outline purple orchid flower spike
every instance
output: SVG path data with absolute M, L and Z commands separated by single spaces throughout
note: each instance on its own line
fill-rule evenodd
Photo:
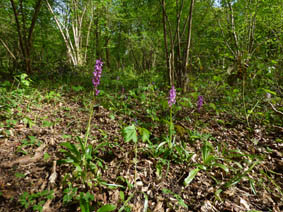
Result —
M 204 100 L 203 96 L 198 96 L 197 106 L 198 108 L 198 113 L 203 105 L 204 101 Z
M 98 95 L 100 91 L 97 88 L 100 83 L 101 73 L 102 75 L 102 69 L 103 63 L 99 58 L 97 61 L 96 59 L 95 69 L 94 69 L 92 82 L 94 86 L 95 90 L 96 97 Z
M 168 101 L 169 107 L 173 107 L 171 106 L 176 103 L 176 90 L 174 86 L 174 84 L 170 90 L 169 95 L 169 100 Z

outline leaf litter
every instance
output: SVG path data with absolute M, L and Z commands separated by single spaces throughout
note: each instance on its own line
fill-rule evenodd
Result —
M 204 113 L 197 120 L 207 124 L 205 128 L 201 127 L 197 128 L 195 124 L 184 120 L 184 114 L 191 114 L 191 111 L 181 111 L 176 118 L 180 126 L 185 129 L 186 133 L 177 135 L 177 139 L 185 139 L 186 150 L 194 154 L 189 162 L 183 163 L 171 161 L 170 164 L 162 161 L 162 156 L 155 157 L 146 150 L 147 144 L 138 141 L 138 148 L 136 188 L 133 187 L 135 179 L 134 154 L 132 144 L 123 142 L 122 133 L 122 126 L 127 126 L 134 122 L 134 118 L 121 113 L 110 119 L 111 111 L 100 106 L 95 109 L 90 141 L 94 147 L 101 141 L 107 141 L 112 144 L 97 154 L 104 162 L 104 167 L 101 171 L 101 178 L 110 185 L 115 185 L 115 189 L 104 186 L 94 186 L 92 191 L 95 196 L 95 201 L 105 204 L 109 203 L 119 206 L 116 208 L 129 207 L 134 211 L 142 211 L 146 205 L 147 211 L 247 211 L 251 210 L 268 211 L 283 211 L 282 195 L 283 181 L 282 143 L 274 142 L 283 134 L 280 128 L 266 130 L 264 126 L 255 125 L 255 131 L 249 132 L 241 122 L 231 126 L 226 126 L 216 121 L 220 119 L 229 122 L 232 118 L 223 113 L 219 115 Z M 70 167 L 58 165 L 56 161 L 61 157 L 59 144 L 70 138 L 84 135 L 88 118 L 88 111 L 81 108 L 82 106 L 66 95 L 61 97 L 61 102 L 41 102 L 39 107 L 31 106 L 27 109 L 28 100 L 21 105 L 22 113 L 34 121 L 33 126 L 19 121 L 10 129 L 1 131 L 0 146 L 0 211 L 31 211 L 22 207 L 18 200 L 24 192 L 35 193 L 46 189 L 53 190 L 55 198 L 46 200 L 43 206 L 43 211 L 78 211 L 80 206 L 76 203 L 69 205 L 63 205 L 63 176 L 72 172 Z M 216 139 L 208 139 L 214 146 L 213 154 L 226 158 L 219 162 L 230 167 L 228 174 L 219 168 L 206 167 L 197 171 L 193 165 L 202 163 L 201 154 L 202 145 L 201 138 L 192 139 L 187 132 L 193 132 L 197 129 L 204 134 L 209 134 Z M 33 135 L 41 145 L 34 145 L 23 146 L 26 155 L 19 151 L 20 142 L 28 138 Z M 152 134 L 150 138 L 159 137 L 167 130 L 158 123 L 150 130 Z M 143 111 L 143 106 L 136 102 L 133 106 L 133 111 Z M 144 115 L 140 115 L 138 119 L 149 121 Z M 260 156 L 259 163 L 254 166 L 254 162 Z M 121 200 L 122 193 L 125 199 Z M 14 111 L 15 118 L 18 113 Z M 190 176 L 195 175 L 191 180 Z

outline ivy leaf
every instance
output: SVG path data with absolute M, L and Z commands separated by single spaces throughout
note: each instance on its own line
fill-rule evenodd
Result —
M 128 142 L 132 140 L 132 141 L 136 143 L 137 141 L 137 134 L 136 129 L 134 123 L 133 125 L 126 127 L 123 129 L 123 136 L 125 140 L 125 142 Z

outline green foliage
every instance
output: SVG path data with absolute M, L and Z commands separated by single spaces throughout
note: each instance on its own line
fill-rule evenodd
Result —
M 79 196 L 80 208 L 82 212 L 89 212 L 93 211 L 92 206 L 91 208 L 90 202 L 94 200 L 94 195 L 93 195 L 88 192 L 86 193 L 80 192 Z
M 206 175 L 215 181 L 214 194 L 216 200 L 223 201 L 222 192 L 231 187 L 246 184 L 254 195 L 258 194 L 260 186 L 272 193 L 266 182 L 282 195 L 282 190 L 276 176 L 281 176 L 273 170 L 259 170 L 264 156 L 275 154 L 271 146 L 264 146 L 267 142 L 261 142 L 264 135 L 277 135 L 282 123 L 282 67 L 283 63 L 282 4 L 281 0 L 249 1 L 235 1 L 229 6 L 228 1 L 220 1 L 219 6 L 210 1 L 195 1 L 189 63 L 186 69 L 186 74 L 180 79 L 177 73 L 182 70 L 179 66 L 177 41 L 179 34 L 177 27 L 187 23 L 187 12 L 181 12 L 179 23 L 176 19 L 179 10 L 189 11 L 189 1 L 184 1 L 183 7 L 173 0 L 165 1 L 167 36 L 162 21 L 163 10 L 160 1 L 109 0 L 99 1 L 63 1 L 49 1 L 59 20 L 67 20 L 64 30 L 67 36 L 73 37 L 66 43 L 78 42 L 73 36 L 77 17 L 84 14 L 80 32 L 83 39 L 70 48 L 82 47 L 76 54 L 82 56 L 81 64 L 73 66 L 69 52 L 52 16 L 47 6 L 41 7 L 29 45 L 33 47 L 29 58 L 22 51 L 19 38 L 13 9 L 9 1 L 0 2 L 0 44 L 0 139 L 4 138 L 4 142 L 20 138 L 17 129 L 22 128 L 27 132 L 27 138 L 20 140 L 15 152 L 26 155 L 42 144 L 40 140 L 30 135 L 37 135 L 37 127 L 43 128 L 44 133 L 52 131 L 60 124 L 65 124 L 70 132 L 85 136 L 64 135 L 61 145 L 59 165 L 63 172 L 71 166 L 71 172 L 63 175 L 63 204 L 78 205 L 81 211 L 109 211 L 118 210 L 114 205 L 95 202 L 92 188 L 119 189 L 121 211 L 131 211 L 130 202 L 138 190 L 136 183 L 138 173 L 137 164 L 147 160 L 152 161 L 157 180 L 166 180 L 173 166 L 181 166 L 186 168 L 183 185 L 188 186 L 194 182 L 198 175 Z M 115 146 L 115 151 L 124 150 L 129 151 L 129 160 L 135 164 L 135 186 L 130 179 L 120 176 L 115 183 L 105 183 L 100 171 L 107 168 L 107 162 L 103 160 L 105 150 Z M 110 112 L 102 120 L 117 122 L 126 143 L 125 148 L 118 135 L 113 135 L 108 127 L 100 129 L 97 125 L 91 130 L 97 131 L 100 143 L 88 144 L 89 140 L 96 140 L 90 132 L 92 122 L 98 123 L 102 119 L 96 117 L 95 111 L 101 109 L 96 105 L 101 105 Z M 180 96 L 175 106 L 169 110 L 166 94 L 168 87 L 168 61 L 176 82 L 187 78 L 189 85 L 186 93 L 181 94 L 183 90 L 179 87 Z M 237 130 L 246 135 L 244 142 L 250 142 L 253 148 L 260 147 L 260 155 L 256 155 L 254 149 L 246 150 L 254 153 L 245 152 L 232 141 L 221 140 L 223 135 L 215 137 L 213 130 L 218 131 L 227 128 L 227 136 Z M 94 58 L 101 58 L 106 68 L 101 83 L 101 94 L 90 104 L 93 98 L 91 80 Z M 40 211 L 49 194 L 45 191 L 33 194 L 25 192 L 19 198 L 21 205 L 28 210 Z M 26 27 L 30 25 L 34 11 L 35 0 L 28 0 L 20 9 L 19 1 L 15 1 L 23 32 L 29 32 Z M 82 114 L 90 108 L 90 115 L 86 130 L 73 129 L 74 118 L 73 113 L 74 104 Z M 162 194 L 173 196 L 181 207 L 189 209 L 180 195 L 165 189 Z M 36 108 L 47 108 L 44 106 L 54 106 L 54 113 L 38 117 Z M 205 100 L 202 110 L 197 111 L 197 99 L 201 94 Z M 30 60 L 34 72 L 24 73 L 27 60 Z M 49 163 L 54 156 L 49 151 L 44 154 L 45 163 Z M 27 175 L 16 171 L 15 177 L 21 179 Z M 274 138 L 274 147 L 282 143 L 282 139 Z M 187 26 L 180 28 L 181 36 L 186 34 Z M 211 133 L 215 138 L 205 132 L 209 126 L 213 126 Z M 144 207 L 147 208 L 148 196 L 142 193 L 145 200 Z M 66 107 L 64 101 L 68 97 L 72 103 Z M 254 133 L 255 129 L 263 127 L 264 132 Z M 255 172 L 260 174 L 260 180 L 254 177 Z M 127 148 L 132 145 L 134 154 Z M 55 120 L 48 115 L 58 115 Z M 171 60 L 165 61 L 166 53 Z M 171 37 L 175 39 L 173 44 L 169 41 Z M 84 116 L 74 117 L 83 120 Z M 117 154 L 110 149 L 112 156 Z
M 174 196 L 177 200 L 179 205 L 183 208 L 188 209 L 188 205 L 186 204 L 185 203 L 183 199 L 177 194 L 176 194 L 170 190 L 168 189 L 164 189 L 161 191 L 165 194 L 169 194 Z
M 50 199 L 50 200 L 54 198 L 54 196 L 53 191 L 45 190 L 41 191 L 43 192 L 33 193 L 31 194 L 27 192 L 24 192 L 24 193 L 20 195 L 19 200 L 20 204 L 26 209 L 30 208 L 31 206 L 33 211 L 43 211 L 43 206 L 46 201 L 46 200 Z
M 63 203 L 66 204 L 70 202 L 75 198 L 77 194 L 78 188 L 73 188 L 71 184 L 69 182 L 69 187 L 65 189 L 64 189 L 63 193 L 64 193 L 63 199 Z
M 195 168 L 197 169 L 194 169 L 189 172 L 189 175 L 185 178 L 184 183 L 185 186 L 189 185 L 190 183 L 194 178 L 200 170 L 201 169 Z
M 80 208 L 82 212 L 90 212 L 94 211 L 94 195 L 89 193 L 90 192 L 79 192 L 78 194 L 78 188 L 74 188 L 71 183 L 68 183 L 69 187 L 64 190 L 64 194 L 63 201 L 64 204 L 67 204 L 75 200 L 79 202 Z M 106 204 L 99 208 L 97 211 L 104 212 L 108 212 L 112 211 L 116 209 L 116 206 L 112 204 Z
M 35 138 L 37 137 L 32 136 L 28 136 L 29 139 L 25 139 L 19 142 L 22 144 L 17 147 L 17 152 L 19 152 L 25 154 L 25 155 L 29 153 L 24 149 L 26 148 L 34 146 L 40 146 L 41 144 L 41 142 L 40 141 Z
M 103 148 L 103 147 L 108 145 L 107 141 L 98 145 L 93 149 L 93 145 L 88 145 L 86 146 L 80 137 L 77 137 L 78 142 L 79 140 L 79 145 L 76 145 L 70 142 L 64 142 L 59 144 L 67 149 L 61 149 L 61 151 L 65 156 L 67 158 L 59 160 L 60 164 L 64 163 L 68 163 L 73 165 L 75 169 L 74 171 L 74 175 L 76 178 L 80 178 L 82 183 L 86 183 L 91 187 L 93 179 L 88 179 L 88 173 L 89 171 L 93 173 L 94 173 L 94 177 L 98 177 L 97 174 L 98 169 L 103 167 L 103 161 L 94 155 L 99 151 Z
M 111 204 L 106 204 L 108 205 L 105 205 L 98 209 L 97 212 L 107 212 L 114 211 L 116 208 L 116 206 Z
M 130 125 L 132 126 L 125 127 L 123 130 L 123 136 L 125 140 L 125 142 L 134 141 L 132 142 L 137 143 L 138 137 L 137 139 L 137 134 L 136 130 L 135 125 Z
M 150 144 L 150 139 L 149 141 L 150 135 L 151 134 L 147 129 L 140 127 L 142 128 L 138 128 L 139 132 L 141 136 L 142 141 L 145 142 L 149 142 Z
M 58 101 L 61 95 L 59 95 L 61 94 L 54 91 L 51 91 L 47 93 L 45 97 L 45 99 L 46 99 L 48 103 L 53 102 L 54 102 Z
M 22 88 L 26 88 L 30 87 L 30 85 L 32 81 L 33 80 L 29 79 L 28 75 L 24 73 L 23 74 L 17 75 L 15 78 L 18 83 L 18 86 L 21 86 Z

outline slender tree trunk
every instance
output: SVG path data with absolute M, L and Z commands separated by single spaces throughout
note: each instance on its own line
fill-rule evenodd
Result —
M 48 1 L 49 0 L 46 0 L 47 5 L 49 10 L 53 16 L 56 23 L 62 36 L 66 46 L 67 50 L 67 54 L 69 58 L 69 59 L 72 63 L 72 64 L 76 66 L 77 65 L 77 61 L 75 56 L 74 54 L 74 50 L 72 44 L 72 40 L 71 42 L 70 37 L 67 29 L 65 33 L 63 29 L 65 28 L 64 26 L 59 20 L 55 14 L 51 6 Z
M 26 19 L 25 14 L 23 10 L 23 1 L 21 0 L 19 2 L 19 12 L 17 9 L 14 0 L 10 0 L 13 10 L 15 18 L 17 29 L 20 47 L 22 55 L 23 60 L 25 65 L 25 68 L 27 73 L 31 73 L 32 71 L 32 60 L 31 56 L 32 46 L 32 36 L 37 18 L 41 7 L 41 4 L 42 0 L 37 0 L 35 5 L 34 8 L 34 12 L 32 18 L 31 23 L 28 29 L 27 28 L 26 23 Z M 19 18 L 19 13 L 21 14 L 22 18 L 22 24 L 20 23 Z
M 106 65 L 109 69 L 110 67 L 110 55 L 108 45 L 110 39 L 111 38 L 107 37 L 105 39 L 105 53 Z
M 88 62 L 87 61 L 87 55 L 89 43 L 89 39 L 91 30 L 91 28 L 93 21 L 93 17 L 94 19 L 93 14 L 93 6 L 91 3 L 91 19 L 89 23 L 88 28 L 86 40 L 85 52 L 84 57 L 84 63 Z
M 186 92 L 188 83 L 189 81 L 187 80 L 189 80 L 187 75 L 188 71 L 189 61 L 189 53 L 191 45 L 191 39 L 192 23 L 192 19 L 194 4 L 195 0 L 191 0 L 190 8 L 189 13 L 188 33 L 187 40 L 186 50 L 184 58 L 185 58 L 183 65 L 183 69 L 181 78 L 182 82 L 181 86 L 182 86 L 184 94 Z
M 28 74 L 30 71 L 29 66 L 27 62 L 27 58 L 26 51 L 24 43 L 24 38 L 23 38 L 21 26 L 19 21 L 17 9 L 15 4 L 13 0 L 10 0 L 13 10 L 15 17 L 16 24 L 17 28 L 18 36 L 20 47 L 22 54 L 22 58 L 25 64 L 25 67 Z
M 182 68 L 181 44 L 180 29 L 180 20 L 182 12 L 183 4 L 184 1 L 182 1 L 180 7 L 179 4 L 179 0 L 176 0 L 176 12 L 177 16 L 176 21 L 176 31 L 174 40 L 174 44 L 176 39 L 177 44 L 176 49 L 176 58 L 175 62 L 176 72 L 176 76 L 181 76 Z M 177 81 L 180 86 L 181 82 L 181 77 L 178 77 L 177 80 Z
M 70 9 L 72 14 L 71 19 L 72 34 L 70 35 L 68 26 L 58 19 L 51 6 L 47 0 L 46 1 L 49 10 L 52 14 L 58 27 L 61 34 L 65 43 L 67 50 L 67 54 L 71 63 L 75 66 L 82 65 L 86 62 L 87 58 L 87 51 L 88 47 L 91 28 L 93 20 L 93 10 L 92 1 L 89 0 L 84 2 L 84 5 L 80 5 L 78 1 L 74 0 L 70 1 Z M 87 17 L 86 12 L 88 7 L 91 7 L 90 18 L 88 25 L 86 36 L 84 36 L 82 28 L 83 28 L 83 22 L 85 21 L 85 17 Z M 85 50 L 83 45 L 83 44 L 85 44 Z M 69 19 L 69 16 L 65 17 Z
M 0 40 L 2 44 L 6 49 L 14 61 L 15 59 L 16 61 L 16 58 L 12 51 L 10 50 L 8 46 L 4 41 L 4 39 L 3 41 L 0 37 Z
M 174 84 L 173 83 L 172 77 L 172 73 L 169 60 L 168 48 L 167 39 L 167 31 L 166 16 L 165 5 L 166 7 L 165 2 L 165 0 L 162 0 L 162 6 L 163 16 L 162 14 L 163 18 L 162 20 L 163 22 L 163 32 L 164 40 L 165 56 L 167 68 L 168 77 L 170 85 Z
M 100 40 L 99 25 L 99 19 L 97 15 L 97 18 L 95 20 L 95 27 L 96 25 L 95 33 L 96 37 L 95 35 L 96 43 L 96 56 L 97 58 L 101 58 L 100 45 Z

